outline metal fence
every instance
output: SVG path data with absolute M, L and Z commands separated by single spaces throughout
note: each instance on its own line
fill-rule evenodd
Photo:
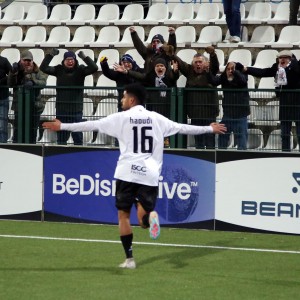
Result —
M 280 105 L 280 96 L 277 90 L 266 90 L 258 89 L 249 90 L 191 89 L 184 88 L 160 89 L 152 88 L 148 90 L 147 109 L 156 111 L 175 121 L 182 123 L 208 125 L 212 121 L 221 122 L 224 116 L 224 109 L 231 114 L 233 119 L 240 119 L 239 111 L 245 111 L 245 103 L 238 103 L 246 91 L 250 95 L 249 108 L 249 116 L 247 113 L 247 150 L 264 151 L 282 151 L 281 123 L 278 112 L 283 109 Z M 21 87 L 17 89 L 17 100 L 12 108 L 12 95 L 10 99 L 9 122 L 9 135 L 8 142 L 56 144 L 56 134 L 42 129 L 41 125 L 43 121 L 55 119 L 57 102 L 56 97 L 57 92 L 62 89 L 71 95 L 82 93 L 82 121 L 100 119 L 121 109 L 117 106 L 121 97 L 122 90 L 115 87 L 81 87 L 77 88 L 48 86 L 40 91 L 41 96 L 37 104 L 35 98 L 36 92 L 34 88 L 29 90 Z M 104 146 L 115 146 L 115 140 L 103 134 L 90 132 L 85 132 L 83 136 L 83 146 L 99 145 Z M 170 148 L 185 148 L 192 149 L 196 147 L 194 137 L 190 136 L 176 135 L 170 139 Z M 290 149 L 283 149 L 287 151 L 299 151 L 299 145 L 297 141 L 296 125 L 295 121 L 300 122 L 300 113 L 296 113 L 290 121 L 292 125 L 290 135 Z M 233 132 L 228 132 L 229 140 L 226 149 L 232 150 L 237 148 L 237 135 Z M 72 114 L 73 101 L 73 96 L 63 99 L 69 108 L 68 113 Z M 231 91 L 234 95 L 231 103 L 223 97 Z M 216 136 L 212 148 L 219 149 L 218 136 Z M 37 126 L 32 123 L 35 116 L 41 120 Z M 300 100 L 298 105 L 294 105 L 292 109 L 300 112 Z M 18 127 L 18 135 L 13 138 L 13 130 Z M 66 145 L 73 145 L 72 135 Z M 297 96 L 298 90 L 289 91 Z M 18 113 L 14 111 L 16 104 Z M 34 109 L 38 105 L 38 110 Z

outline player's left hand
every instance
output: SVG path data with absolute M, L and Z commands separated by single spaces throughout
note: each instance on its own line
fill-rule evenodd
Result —
M 218 134 L 223 134 L 227 132 L 227 128 L 226 128 L 225 124 L 219 123 L 213 122 L 215 123 L 211 123 L 210 125 L 213 129 L 213 133 Z

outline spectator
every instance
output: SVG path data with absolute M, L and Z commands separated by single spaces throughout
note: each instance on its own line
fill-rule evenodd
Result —
M 224 42 L 231 42 L 236 43 L 240 42 L 241 30 L 241 19 L 240 8 L 241 0 L 233 0 L 235 1 L 229 0 L 223 0 L 224 13 L 226 16 L 226 21 L 230 36 L 225 38 Z
M 78 89 L 73 87 L 83 87 L 84 83 L 85 77 L 94 73 L 98 70 L 96 63 L 89 57 L 85 55 L 83 51 L 80 51 L 78 55 L 88 66 L 79 65 L 74 52 L 70 51 L 65 52 L 63 60 L 61 64 L 54 66 L 49 66 L 50 63 L 55 55 L 59 53 L 58 49 L 52 49 L 51 53 L 46 55 L 40 66 L 40 69 L 47 74 L 57 77 L 57 87 L 71 87 L 69 88 L 58 88 L 56 96 L 56 112 L 57 118 L 61 119 L 65 123 L 81 122 L 83 114 L 83 88 Z M 58 144 L 62 144 L 65 145 L 70 135 L 70 132 L 64 131 L 58 133 Z M 83 141 L 83 136 L 82 132 L 76 132 L 71 134 L 75 145 L 82 145 Z
M 290 8 L 289 21 L 289 25 L 297 25 L 298 23 L 298 15 L 300 3 L 300 0 L 290 0 Z
M 157 58 L 161 58 L 165 59 L 168 65 L 168 69 L 170 67 L 172 58 L 176 50 L 176 39 L 175 30 L 173 27 L 169 27 L 169 38 L 168 43 L 165 42 L 163 36 L 159 34 L 153 35 L 151 43 L 147 46 L 144 45 L 143 41 L 141 41 L 138 35 L 133 26 L 130 29 L 130 30 L 134 46 L 139 53 L 143 58 L 145 60 L 144 69 L 146 73 L 153 69 L 153 63 Z
M 279 115 L 281 131 L 282 147 L 282 151 L 290 151 L 291 147 L 290 140 L 290 133 L 292 129 L 292 123 L 295 122 L 296 126 L 296 131 L 298 142 L 300 142 L 300 110 L 299 93 L 294 91 L 285 91 L 291 89 L 300 89 L 300 69 L 299 62 L 293 57 L 293 53 L 289 50 L 284 50 L 278 53 L 278 62 L 274 63 L 270 68 L 264 68 L 244 67 L 244 71 L 248 74 L 258 77 L 275 77 L 275 85 L 277 89 L 279 97 Z
M 150 237 L 156 240 L 160 234 L 160 228 L 158 215 L 154 209 L 157 201 L 159 177 L 162 168 L 163 158 L 163 138 L 178 133 L 185 134 L 226 133 L 226 127 L 222 124 L 213 123 L 205 127 L 199 127 L 181 124 L 172 121 L 155 112 L 150 112 L 143 107 L 146 94 L 145 89 L 139 84 L 132 84 L 125 87 L 122 102 L 123 112 L 119 112 L 98 120 L 79 123 L 68 124 L 62 123 L 57 119 L 52 122 L 44 122 L 42 127 L 57 131 L 61 130 L 80 131 L 98 131 L 115 137 L 119 139 L 120 149 L 120 154 L 114 176 L 117 180 L 116 185 L 116 200 L 115 205 L 118 210 L 119 230 L 120 238 L 126 257 L 125 262 L 119 265 L 120 268 L 135 269 L 136 265 L 133 255 L 132 245 L 133 241 L 133 233 L 130 221 L 130 215 L 133 205 L 137 210 L 137 218 L 140 226 L 145 229 L 149 227 Z M 139 166 L 136 170 L 132 172 L 132 165 Z
M 129 75 L 127 76 L 133 78 L 136 80 L 143 83 L 144 86 L 152 88 L 157 86 L 161 90 L 149 90 L 147 99 L 146 104 L 147 109 L 155 111 L 169 118 L 170 116 L 170 111 L 168 103 L 169 96 L 166 89 L 172 87 L 176 87 L 176 82 L 179 77 L 178 64 L 174 62 L 174 69 L 167 69 L 167 63 L 163 58 L 158 58 L 153 62 L 154 68 L 147 73 L 142 73 L 131 70 L 126 70 L 123 66 L 115 65 L 115 69 L 120 72 Z
M 7 84 L 7 74 L 8 76 L 10 69 L 11 71 L 11 65 L 7 59 L 6 57 L 0 56 L 0 143 L 6 143 L 8 139 L 8 122 L 9 100 L 9 90 Z
M 136 81 L 133 77 L 130 77 L 125 74 L 122 73 L 115 70 L 110 69 L 108 63 L 107 64 L 108 59 L 105 56 L 100 58 L 100 62 L 103 74 L 108 78 L 112 80 L 116 81 L 117 87 L 122 87 L 128 84 L 132 83 Z M 120 64 L 121 68 L 128 71 L 131 70 L 140 73 L 144 71 L 138 66 L 130 54 L 125 54 L 121 57 Z M 118 111 L 122 111 L 121 106 L 121 100 L 123 96 L 123 91 L 122 90 L 118 90 Z
M 154 89 L 148 91 L 148 97 L 146 103 L 146 108 L 153 111 L 157 112 L 170 119 L 170 93 L 167 89 L 172 87 L 176 87 L 176 82 L 179 77 L 178 64 L 174 62 L 173 65 L 173 69 L 167 69 L 167 62 L 162 58 L 157 58 L 153 64 L 155 68 L 147 73 L 141 73 L 126 69 L 121 66 L 117 65 L 115 66 L 117 70 L 126 74 L 130 77 L 132 77 L 139 81 L 143 83 L 144 86 L 151 87 L 155 87 L 160 89 L 158 90 L 152 90 Z M 165 139 L 165 147 L 168 148 L 170 147 L 169 139 L 167 136 Z
M 186 113 L 187 117 L 191 119 L 191 125 L 205 126 L 215 121 L 219 112 L 218 97 L 217 90 L 207 90 L 213 88 L 210 73 L 215 76 L 219 71 L 219 62 L 213 47 L 211 46 L 205 49 L 210 55 L 210 61 L 204 56 L 196 53 L 191 64 L 189 64 L 183 61 L 177 56 L 174 57 L 178 64 L 179 71 L 187 78 L 186 84 L 186 88 L 197 88 L 197 90 L 186 90 L 184 98 L 185 100 Z M 208 135 L 195 136 L 195 145 L 197 149 L 201 149 L 206 148 L 211 149 L 215 149 L 215 137 L 211 134 L 206 134 Z
M 41 71 L 37 65 L 33 60 L 33 54 L 29 51 L 23 51 L 20 57 L 20 61 L 13 63 L 12 67 L 8 75 L 8 85 L 13 88 L 13 97 L 12 110 L 14 110 L 15 118 L 13 138 L 13 143 L 21 142 L 18 138 L 19 130 L 25 130 L 23 124 L 19 124 L 19 115 L 18 98 L 20 94 L 19 86 L 23 86 L 29 94 L 31 100 L 30 107 L 30 115 L 29 120 L 31 120 L 30 127 L 30 132 L 29 143 L 36 143 L 37 130 L 39 126 L 40 116 L 43 111 L 45 104 L 41 98 L 41 90 L 46 84 L 47 76 Z M 25 97 L 27 93 L 22 92 L 22 96 Z M 25 116 L 24 114 L 22 117 L 24 123 Z M 24 97 L 23 100 L 27 100 Z M 24 131 L 22 135 L 24 137 Z
M 228 134 L 219 136 L 219 148 L 227 148 L 228 146 L 230 135 L 232 131 L 234 134 L 235 141 L 239 150 L 246 150 L 247 146 L 248 131 L 248 124 L 247 117 L 250 113 L 250 108 L 249 103 L 250 97 L 248 91 L 239 91 L 239 89 L 247 89 L 248 76 L 242 73 L 244 67 L 240 63 L 228 62 L 224 71 L 220 76 L 216 76 L 213 80 L 215 86 L 221 85 L 222 89 L 224 89 L 223 94 L 222 106 L 223 108 L 223 115 L 221 123 L 226 124 Z M 229 92 L 225 90 L 230 88 Z

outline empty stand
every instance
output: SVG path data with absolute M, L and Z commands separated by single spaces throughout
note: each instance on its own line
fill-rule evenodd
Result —
M 56 97 L 50 97 L 46 102 L 45 107 L 40 117 L 40 119 L 44 121 L 45 120 L 53 120 L 56 116 Z
M 300 26 L 294 25 L 291 25 L 283 27 L 278 38 L 277 42 L 275 42 L 270 46 L 273 48 L 293 48 L 293 46 L 299 46 L 300 40 Z
M 76 9 L 74 16 L 71 20 L 66 21 L 66 25 L 74 25 L 78 26 L 89 25 L 91 21 L 95 20 L 95 14 L 96 14 L 95 10 L 95 6 L 92 4 L 80 4 Z
M 261 24 L 266 22 L 272 18 L 272 11 L 270 3 L 268 3 L 256 2 L 251 5 L 248 16 L 243 20 L 242 19 L 242 24 Z
M 197 42 L 191 44 L 192 47 L 206 47 L 208 46 L 215 45 L 220 42 L 222 41 L 222 31 L 221 27 L 213 25 L 214 26 L 205 26 L 200 32 L 199 38 L 197 41 Z
M 164 21 L 164 24 L 167 25 L 181 25 L 189 22 L 194 19 L 194 4 L 192 3 L 187 3 L 185 4 L 181 3 L 177 3 L 174 8 L 173 10 L 170 18 Z
M 56 26 L 51 29 L 48 39 L 44 42 L 40 43 L 40 46 L 43 47 L 49 47 L 56 48 L 60 47 L 70 41 L 70 36 L 71 36 L 69 27 L 65 26 Z
M 197 51 L 194 49 L 182 49 L 178 51 L 176 55 L 182 60 L 187 63 L 190 64 L 192 63 L 193 58 L 196 53 L 197 55 Z
M 215 23 L 219 18 L 219 6 L 215 3 L 201 3 L 198 10 L 197 14 L 195 18 L 189 21 L 189 24 L 200 24 Z
M 26 33 L 26 35 L 23 41 L 17 42 L 16 45 L 18 47 L 35 47 L 40 46 L 40 44 L 46 41 L 46 35 L 47 37 L 46 28 L 43 26 L 31 26 L 33 27 L 29 27 Z
M 83 48 L 86 46 L 88 47 L 90 44 L 91 43 L 95 41 L 95 31 L 94 27 L 90 26 L 81 26 L 76 28 L 73 39 L 69 42 L 64 43 L 65 47 Z
M 3 49 L 1 53 L 1 56 L 6 57 L 10 63 L 11 64 L 15 63 L 13 62 L 18 62 L 20 59 L 20 53 L 19 49 L 15 48 L 5 48 L 7 49 Z
M 264 144 L 263 136 L 263 132 L 259 129 L 254 128 L 252 129 L 248 129 L 248 130 L 247 149 L 254 149 L 259 150 L 263 148 Z
M 261 78 L 258 84 L 258 88 L 256 94 L 255 92 L 256 98 L 268 99 L 277 97 L 274 91 L 275 87 L 274 77 L 264 77 L 262 78 Z M 266 91 L 261 91 L 265 89 Z M 268 91 L 268 90 L 272 90 L 273 91 Z
M 274 49 L 264 49 L 260 51 L 257 54 L 253 67 L 260 68 L 268 68 L 272 66 L 276 61 L 278 53 L 278 51 Z
M 124 9 L 122 16 L 119 20 L 114 21 L 114 24 L 118 26 L 121 25 L 128 25 L 126 26 L 137 24 L 142 20 L 144 19 L 144 9 L 142 5 L 141 4 L 137 4 L 131 3 L 133 4 L 128 4 Z
M 290 4 L 287 0 L 287 2 L 281 2 L 276 5 L 277 6 L 276 11 L 273 18 L 272 18 L 268 20 L 267 21 L 268 24 L 288 24 L 289 22 L 289 8 Z
M 119 16 L 120 12 L 119 7 L 117 4 L 104 4 L 100 9 L 98 15 L 96 19 L 91 21 L 90 24 L 91 25 L 103 25 L 101 26 L 113 24 L 115 21 L 119 20 Z
M 169 17 L 169 11 L 168 6 L 163 3 L 157 3 L 150 6 L 146 17 L 145 19 L 140 21 L 139 24 L 142 25 L 156 25 L 163 24 Z
M 127 28 L 125 28 L 123 35 L 120 41 L 114 44 L 115 47 L 123 47 L 130 48 L 134 46 L 132 40 L 131 34 L 128 26 Z M 142 41 L 146 40 L 145 39 L 145 31 L 143 26 L 135 26 L 134 28 L 141 40 Z
M 120 30 L 118 26 L 106 26 L 101 28 L 97 39 L 95 42 L 90 43 L 90 46 L 93 47 L 111 47 L 113 46 L 120 41 Z
M 281 131 L 280 129 L 276 129 L 271 132 L 269 136 L 265 148 L 264 146 L 264 150 L 269 150 L 280 151 L 282 150 L 281 139 Z M 290 134 L 291 142 L 290 140 L 291 149 L 292 151 L 293 145 L 293 137 L 292 133 Z
M 9 26 L 4 28 L 0 42 L 0 47 L 9 47 L 14 46 L 18 43 L 22 41 L 23 37 L 23 32 L 22 27 L 18 26 Z
M 19 22 L 24 19 L 25 10 L 24 9 L 23 5 L 13 3 L 11 4 L 5 8 L 3 17 L 1 20 L 1 25 L 13 25 Z
M 229 54 L 228 61 L 229 62 L 239 62 L 245 66 L 251 66 L 252 64 L 252 55 L 249 49 L 235 49 Z
M 177 47 L 186 47 L 187 45 L 191 45 L 191 43 L 195 42 L 196 38 L 196 31 L 194 27 L 195 26 L 178 26 L 175 31 L 176 37 L 176 41 Z
M 271 46 L 275 41 L 275 31 L 274 27 L 269 25 L 270 26 L 257 26 L 253 31 L 250 41 L 245 43 L 242 43 L 244 47 L 248 47 L 263 48 L 267 46 Z
M 101 74 L 98 79 L 96 85 L 96 86 L 98 89 L 89 90 L 87 94 L 87 97 L 91 98 L 92 97 L 97 97 L 97 100 L 103 99 L 104 97 L 109 98 L 117 97 L 118 95 L 118 93 L 116 87 L 116 82 L 106 77 L 105 75 Z
M 187 78 L 183 75 L 180 75 L 178 81 L 177 79 L 177 83 L 176 83 L 178 88 L 184 88 L 186 85 Z
M 114 63 L 119 63 L 120 59 L 120 55 L 118 50 L 116 49 L 103 49 L 99 54 L 97 60 L 96 64 L 97 64 L 99 72 L 100 71 L 102 70 L 100 62 L 100 58 L 103 56 L 106 56 L 108 59 L 107 63 L 111 69 Z
M 43 21 L 42 22 L 43 25 L 60 25 L 64 24 L 71 19 L 71 14 L 72 14 L 71 10 L 71 6 L 68 4 L 56 4 L 52 9 L 50 16 L 47 20 Z
M 94 105 L 93 100 L 89 98 L 84 98 L 83 101 L 83 119 L 85 120 L 89 120 L 93 119 L 93 115 Z
M 43 21 L 47 20 L 48 14 L 48 10 L 46 5 L 42 4 L 37 4 L 30 6 L 30 7 L 27 14 L 25 19 L 18 21 L 19 25 L 28 25 L 32 26 L 41 24 Z

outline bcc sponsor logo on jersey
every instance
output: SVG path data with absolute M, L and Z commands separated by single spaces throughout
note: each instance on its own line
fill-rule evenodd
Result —
M 141 166 L 137 165 L 132 165 L 131 168 L 132 171 L 144 172 L 144 174 L 147 170 L 146 167 Z

